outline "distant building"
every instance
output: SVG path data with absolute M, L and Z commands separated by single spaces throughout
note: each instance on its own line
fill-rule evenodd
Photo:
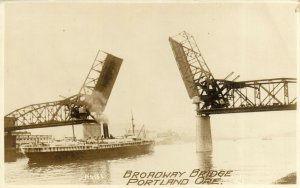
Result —
M 76 137 L 71 136 L 73 137 L 69 136 L 70 137 L 65 136 L 64 139 L 64 140 L 68 142 L 73 141 L 74 141 L 74 138 L 76 141 Z M 59 141 L 61 140 L 56 140 Z
M 180 136 L 175 132 L 171 130 L 166 131 L 168 132 L 161 132 L 157 133 L 157 136 L 155 140 L 156 142 L 156 144 L 163 144 L 161 145 L 169 144 L 173 144 L 179 141 L 180 140 Z
M 12 132 L 12 135 L 18 136 L 19 135 L 31 135 L 31 132 L 25 131 L 16 131 Z
M 12 135 L 16 136 L 16 148 L 20 148 L 21 145 L 30 144 L 48 144 L 53 140 L 52 135 L 31 135 L 31 133 L 27 131 L 21 131 L 17 132 L 13 132 Z
M 141 138 L 153 139 L 157 136 L 156 135 L 155 131 L 153 131 L 145 129 L 136 129 L 135 128 L 134 133 L 133 135 L 133 131 L 132 129 L 128 129 L 127 131 L 126 129 L 125 137 L 133 136 L 137 136 Z

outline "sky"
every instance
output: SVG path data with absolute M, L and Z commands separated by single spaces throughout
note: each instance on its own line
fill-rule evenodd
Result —
M 206 62 L 215 78 L 224 78 L 232 71 L 241 76 L 239 80 L 247 80 L 286 77 L 296 77 L 296 25 L 295 4 L 265 3 L 170 3 L 166 4 L 98 3 L 6 3 L 5 8 L 4 63 L 4 115 L 23 106 L 62 99 L 59 95 L 67 97 L 78 93 L 99 49 L 110 53 L 123 59 L 123 63 L 108 102 L 105 113 L 109 120 L 110 131 L 114 134 L 122 134 L 126 128 L 130 128 L 131 109 L 137 125 L 145 125 L 147 129 L 165 131 L 170 129 L 183 133 L 195 134 L 195 107 L 191 102 L 186 91 L 167 38 L 173 36 L 184 30 L 193 35 Z M 253 137 L 279 134 L 296 131 L 296 111 L 283 111 L 279 112 L 269 112 L 234 114 L 211 115 L 211 125 L 213 137 Z M 38 129 L 30 130 L 35 134 L 53 134 L 60 137 L 73 135 L 71 126 L 63 127 Z M 80 135 L 82 130 L 80 126 L 75 126 L 76 134 Z

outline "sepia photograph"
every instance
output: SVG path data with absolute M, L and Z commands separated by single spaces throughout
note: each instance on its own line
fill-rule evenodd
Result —
M 1 22 L 3 49 L 1 87 L 2 145 L 3 187 L 36 185 L 85 186 L 151 186 L 242 185 L 297 185 L 297 53 L 298 27 L 300 7 L 297 1 L 261 1 L 257 2 L 233 1 L 224 2 L 192 1 L 143 2 L 139 1 L 64 1 L 60 2 L 36 1 L 3 1 Z

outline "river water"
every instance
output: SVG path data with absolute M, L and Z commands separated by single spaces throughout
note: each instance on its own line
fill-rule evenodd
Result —
M 221 177 L 219 183 L 226 184 L 270 184 L 276 180 L 292 172 L 296 171 L 296 137 L 281 137 L 269 140 L 255 139 L 225 140 L 213 140 L 213 153 L 195 153 L 195 143 L 179 143 L 171 145 L 156 145 L 153 152 L 148 154 L 125 158 L 106 160 L 101 159 L 97 160 L 88 160 L 68 162 L 61 162 L 53 164 L 34 164 L 28 163 L 28 158 L 20 158 L 15 162 L 5 163 L 5 184 L 101 184 L 126 185 L 130 179 L 124 174 L 128 171 L 143 173 L 156 172 L 177 172 L 186 173 L 180 177 L 189 179 L 189 184 L 195 184 L 196 178 L 189 177 L 195 168 L 202 171 L 219 172 L 223 171 L 228 172 L 228 176 Z

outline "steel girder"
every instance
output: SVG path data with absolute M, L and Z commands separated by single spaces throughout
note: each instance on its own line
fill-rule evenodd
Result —
M 296 109 L 296 78 L 279 78 L 236 82 L 236 78 L 232 81 L 224 79 L 215 79 L 204 60 L 194 39 L 191 35 L 184 31 L 174 37 L 170 37 L 169 40 L 171 46 L 179 69 L 183 80 L 190 98 L 194 100 L 193 102 L 197 105 L 197 113 L 204 115 L 226 113 L 251 112 L 281 110 L 291 110 Z M 231 74 L 225 78 L 228 78 Z
M 78 94 L 72 96 L 58 101 L 49 102 L 29 105 L 16 110 L 8 114 L 4 118 L 5 122 L 4 123 L 5 131 L 19 130 L 24 129 L 61 126 L 96 122 L 100 123 L 99 118 L 104 110 L 121 65 L 122 59 L 116 57 L 110 54 L 100 51 L 98 51 L 92 66 Z

